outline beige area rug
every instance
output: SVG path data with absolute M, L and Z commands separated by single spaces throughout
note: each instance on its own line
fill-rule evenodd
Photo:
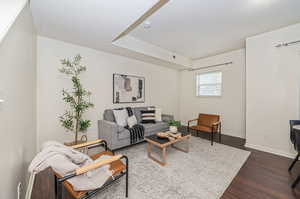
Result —
M 249 156 L 250 152 L 216 143 L 212 147 L 209 141 L 196 137 L 192 137 L 190 141 L 190 153 L 185 153 L 169 147 L 167 151 L 168 156 L 167 161 L 167 165 L 163 167 L 148 158 L 146 150 L 146 144 L 141 144 L 121 150 L 117 152 L 128 156 L 129 160 L 129 199 L 216 199 L 220 198 Z M 125 176 L 118 182 L 97 195 L 97 199 L 125 199 Z

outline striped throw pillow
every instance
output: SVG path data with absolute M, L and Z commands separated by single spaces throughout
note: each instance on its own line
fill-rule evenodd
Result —
M 142 110 L 141 113 L 141 120 L 142 118 L 141 123 L 147 124 L 145 123 L 156 123 L 155 118 L 155 110 Z

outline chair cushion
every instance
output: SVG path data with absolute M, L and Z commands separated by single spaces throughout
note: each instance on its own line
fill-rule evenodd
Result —
M 191 126 L 190 129 L 198 131 L 206 132 L 211 133 L 212 132 L 212 128 L 207 126 L 197 125 L 195 126 Z

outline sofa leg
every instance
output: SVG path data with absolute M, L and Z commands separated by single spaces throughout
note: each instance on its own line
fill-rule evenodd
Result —
M 215 133 L 211 133 L 211 146 L 213 146 L 213 142 L 214 136 L 213 134 Z
M 221 131 L 220 129 L 219 136 L 219 141 L 221 144 Z

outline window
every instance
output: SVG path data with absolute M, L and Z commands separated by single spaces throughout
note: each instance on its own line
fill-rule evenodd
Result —
M 220 71 L 216 71 L 218 72 L 213 72 L 197 74 L 196 77 L 196 96 L 221 96 L 222 92 L 222 72 Z

